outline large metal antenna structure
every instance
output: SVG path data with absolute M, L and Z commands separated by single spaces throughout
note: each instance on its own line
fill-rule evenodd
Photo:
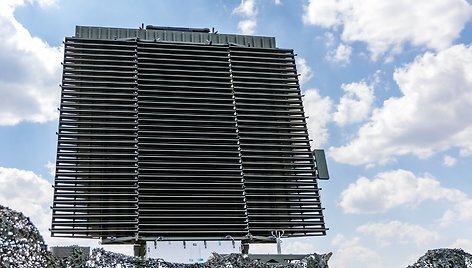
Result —
M 276 243 L 282 237 L 317 236 L 326 234 L 317 180 L 328 178 L 323 151 L 311 151 L 293 50 L 277 48 L 273 37 L 221 34 L 205 28 L 180 28 L 149 26 L 145 29 L 132 29 L 77 26 L 75 36 L 65 38 L 56 170 L 51 234 L 58 237 L 99 238 L 104 243 L 132 243 L 136 245 L 136 255 L 143 255 L 145 241 L 223 240 L 227 237 L 242 241 L 243 251 L 247 253 L 249 243 L 260 242 Z

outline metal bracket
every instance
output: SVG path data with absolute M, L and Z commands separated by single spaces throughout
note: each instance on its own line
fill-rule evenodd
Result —
M 276 239 L 277 245 L 277 254 L 281 254 L 281 242 L 282 244 L 281 238 L 282 238 L 284 234 L 284 230 L 275 230 L 271 232 L 272 236 Z

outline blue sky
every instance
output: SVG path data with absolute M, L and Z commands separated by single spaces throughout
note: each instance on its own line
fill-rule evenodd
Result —
M 276 36 L 278 47 L 295 49 L 297 63 L 313 147 L 326 149 L 331 180 L 320 182 L 325 219 L 330 229 L 326 237 L 283 240 L 283 251 L 287 253 L 334 252 L 329 267 L 406 267 L 429 249 L 444 247 L 459 247 L 472 252 L 472 36 L 472 3 L 464 0 L 289 0 L 233 0 L 153 1 L 1 0 L 0 5 L 0 184 L 0 203 L 19 210 L 30 216 L 50 244 L 98 244 L 94 241 L 56 239 L 48 237 L 53 176 L 51 172 L 55 158 L 56 135 L 61 76 L 62 42 L 66 36 L 73 36 L 75 25 L 89 25 L 138 28 L 141 23 L 170 26 L 215 28 L 218 32 Z M 275 253 L 275 246 L 252 246 L 252 252 Z M 130 246 L 113 249 L 130 253 Z

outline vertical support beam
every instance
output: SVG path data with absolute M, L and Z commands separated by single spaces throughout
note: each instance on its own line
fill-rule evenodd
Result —
M 249 242 L 247 241 L 241 241 L 241 253 L 245 255 L 249 254 Z
M 277 238 L 277 254 L 281 254 L 281 239 L 279 238 Z
M 139 240 L 134 243 L 134 248 L 133 246 L 134 252 L 134 256 L 136 257 L 145 258 L 146 254 L 146 241 Z
M 233 76 L 233 66 L 231 60 L 231 47 L 228 43 L 228 55 L 229 71 L 231 84 L 233 103 L 233 108 L 235 116 L 235 123 L 237 135 L 237 139 L 240 141 L 239 129 L 238 118 L 238 110 L 236 104 L 236 98 L 234 81 Z M 245 178 L 243 166 L 242 161 L 241 147 L 240 142 L 239 142 L 238 143 L 239 161 L 240 165 L 242 184 L 242 191 L 244 204 L 244 209 L 246 224 L 246 229 L 249 234 L 250 227 L 249 224 L 249 215 L 247 207 L 247 200 L 246 193 Z M 234 246 L 234 239 L 230 236 L 233 241 L 233 248 Z

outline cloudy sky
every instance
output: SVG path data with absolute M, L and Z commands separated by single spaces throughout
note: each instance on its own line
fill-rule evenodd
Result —
M 252 0 L 137 1 L 20 0 L 0 0 L 0 165 L 0 203 L 21 211 L 32 218 L 50 245 L 63 244 L 96 244 L 96 241 L 53 239 L 48 234 L 53 177 L 51 170 L 55 163 L 56 135 L 61 76 L 62 42 L 66 36 L 73 36 L 75 25 L 88 25 L 136 28 L 143 24 L 191 27 L 213 27 L 221 33 L 234 33 L 276 36 L 278 47 L 295 49 L 297 63 L 313 147 L 326 149 L 331 180 L 320 182 L 326 222 L 330 229 L 326 237 L 283 240 L 283 251 L 287 253 L 334 252 L 329 267 L 404 267 L 412 263 L 428 249 L 444 247 L 459 247 L 472 253 L 472 33 L 472 2 L 464 0 Z M 274 253 L 275 247 L 260 246 L 251 248 L 253 252 Z M 130 253 L 130 247 L 117 249 Z

